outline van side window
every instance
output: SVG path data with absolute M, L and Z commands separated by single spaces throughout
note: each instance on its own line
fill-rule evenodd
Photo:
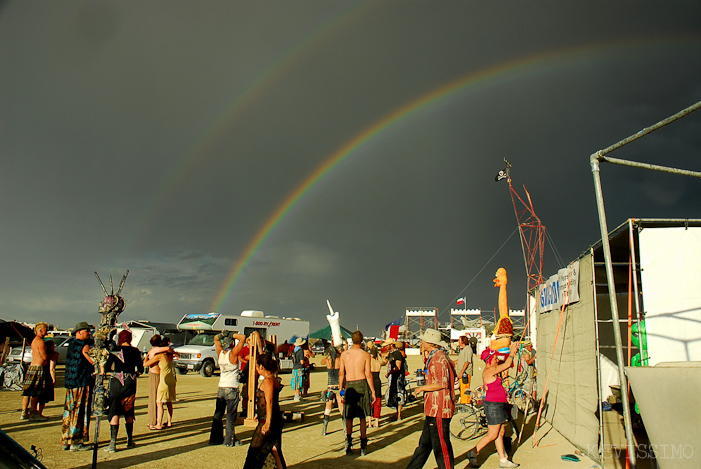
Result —
M 225 321 L 225 325 L 228 326 L 237 326 L 237 319 L 235 318 L 226 318 Z

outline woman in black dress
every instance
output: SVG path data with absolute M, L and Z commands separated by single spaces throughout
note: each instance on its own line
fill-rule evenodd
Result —
M 244 466 L 244 469 L 259 469 L 271 465 L 266 463 L 269 458 L 274 460 L 274 466 L 280 469 L 286 469 L 286 464 L 282 453 L 281 442 L 283 424 L 279 404 L 279 395 L 281 387 L 280 381 L 276 375 L 278 368 L 277 363 L 271 355 L 265 353 L 258 356 L 256 362 L 256 372 L 263 377 L 256 391 L 256 411 L 258 423 L 253 435 Z
M 113 371 L 109 384 L 109 410 L 108 417 L 110 424 L 110 430 L 111 440 L 110 444 L 104 451 L 116 453 L 116 442 L 119 426 L 119 417 L 124 415 L 127 434 L 127 449 L 135 447 L 133 439 L 134 406 L 135 402 L 137 377 L 144 372 L 140 351 L 136 348 L 131 346 L 132 335 L 130 331 L 124 330 L 118 334 L 118 345 L 112 350 L 105 366 L 105 371 Z

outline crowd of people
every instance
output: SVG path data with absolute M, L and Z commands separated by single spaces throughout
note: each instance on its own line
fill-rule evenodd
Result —
M 457 404 L 469 404 L 473 368 L 473 349 L 466 337 L 460 337 L 457 361 L 450 360 L 447 346 L 438 330 L 428 329 L 421 335 L 421 353 L 424 361 L 423 382 L 411 392 L 407 388 L 408 367 L 403 343 L 390 338 L 377 347 L 373 341 L 365 342 L 360 330 L 352 333 L 350 344 L 329 345 L 321 361 L 327 372 L 327 387 L 321 394 L 324 410 L 321 434 L 326 436 L 334 406 L 338 408 L 345 437 L 345 453 L 353 454 L 353 420 L 359 420 L 361 457 L 368 452 L 367 427 L 379 427 L 383 396 L 386 406 L 396 409 L 396 420 L 401 420 L 403 406 L 423 394 L 425 420 L 417 447 L 407 467 L 422 468 L 432 452 L 439 468 L 455 467 L 449 427 Z M 286 468 L 282 447 L 283 416 L 280 410 L 279 352 L 293 360 L 291 386 L 297 403 L 308 396 L 312 352 L 304 338 L 277 347 L 255 333 L 248 337 L 225 330 L 214 339 L 220 373 L 209 440 L 211 445 L 242 446 L 235 432 L 239 402 L 245 416 L 249 417 L 246 405 L 248 392 L 254 393 L 252 415 L 256 423 L 244 466 L 248 469 L 269 465 Z M 154 335 L 151 340 L 152 348 L 143 359 L 140 351 L 131 345 L 132 333 L 125 328 L 116 336 L 102 373 L 109 374 L 107 401 L 110 441 L 104 451 L 116 453 L 120 419 L 124 419 L 128 449 L 136 446 L 133 436 L 137 379 L 146 370 L 148 374 L 148 430 L 160 430 L 173 426 L 173 403 L 176 399 L 175 352 L 168 338 Z M 95 372 L 90 325 L 81 321 L 74 328 L 67 350 L 64 385 L 65 393 L 61 443 L 64 450 L 75 451 L 92 450 L 89 434 Z M 482 379 L 485 392 L 484 407 L 489 431 L 466 456 L 471 464 L 477 466 L 479 453 L 493 441 L 502 467 L 518 467 L 507 458 L 503 440 L 507 418 L 506 394 L 502 382 L 502 373 L 510 368 L 520 344 L 514 341 L 508 353 L 486 349 L 480 357 L 485 363 Z M 21 420 L 44 421 L 43 406 L 54 398 L 56 354 L 46 337 L 48 324 L 40 323 L 35 326 L 36 337 L 32 342 L 33 358 L 24 379 Z M 535 351 L 527 340 L 517 370 L 525 376 L 524 385 L 533 382 Z M 382 371 L 388 391 L 382 394 Z

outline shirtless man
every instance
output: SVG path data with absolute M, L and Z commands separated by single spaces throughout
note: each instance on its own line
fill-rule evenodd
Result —
M 32 361 L 26 374 L 23 385 L 22 412 L 20 419 L 34 421 L 44 421 L 48 419 L 40 415 L 38 408 L 39 399 L 44 392 L 46 378 L 44 374 L 48 371 L 45 368 L 48 363 L 48 358 L 46 346 L 44 338 L 47 334 L 48 326 L 46 322 L 38 322 L 35 327 L 35 337 L 32 342 L 31 346 L 32 350 Z
M 371 370 L 369 353 L 362 350 L 363 340 L 363 335 L 359 330 L 352 333 L 352 347 L 341 355 L 341 361 L 339 375 L 339 384 L 341 389 L 345 389 L 343 416 L 346 420 L 346 454 L 352 454 L 352 435 L 353 419 L 357 416 L 360 420 L 360 428 L 361 456 L 366 455 L 367 439 L 367 417 L 372 416 L 371 407 L 376 397 Z

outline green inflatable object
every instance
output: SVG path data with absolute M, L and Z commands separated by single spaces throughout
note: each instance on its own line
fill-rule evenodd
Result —
M 631 342 L 641 351 L 632 357 L 631 358 L 631 367 L 648 366 L 647 343 L 647 337 L 645 321 L 643 320 L 638 323 L 633 324 L 631 329 L 632 333 Z M 635 408 L 636 413 L 640 414 L 639 407 L 636 401 Z

